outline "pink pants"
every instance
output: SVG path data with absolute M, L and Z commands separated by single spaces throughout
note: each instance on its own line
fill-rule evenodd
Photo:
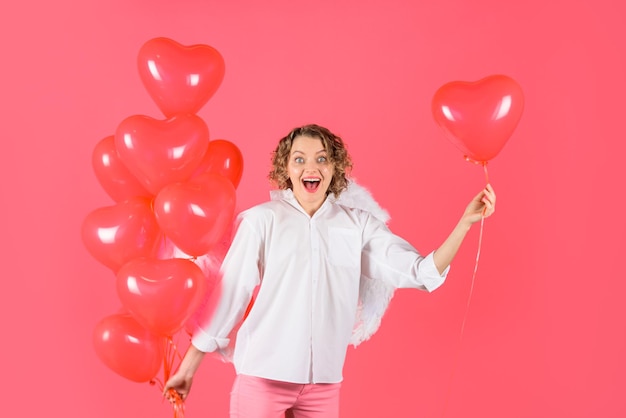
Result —
M 297 384 L 244 375 L 237 375 L 232 389 L 230 401 L 230 418 L 280 418 L 285 417 L 285 411 L 290 410 L 287 417 L 300 418 L 339 418 L 339 393 L 341 384 Z

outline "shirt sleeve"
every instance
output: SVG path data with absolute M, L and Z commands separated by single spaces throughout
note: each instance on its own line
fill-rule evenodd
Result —
M 416 288 L 432 292 L 443 284 L 449 271 L 449 265 L 442 274 L 439 274 L 434 262 L 433 252 L 424 257 L 409 243 L 402 238 L 392 233 L 384 223 L 372 217 L 368 217 L 363 234 L 362 267 L 362 274 L 373 279 L 385 280 L 397 288 Z
M 221 278 L 220 283 L 210 295 L 205 313 L 198 322 L 192 338 L 191 343 L 199 350 L 205 352 L 211 352 L 224 349 L 229 345 L 231 332 L 242 320 L 255 288 L 260 282 L 260 274 L 262 259 L 262 241 L 259 234 L 250 221 L 242 217 L 228 252 L 225 257 L 220 270 Z

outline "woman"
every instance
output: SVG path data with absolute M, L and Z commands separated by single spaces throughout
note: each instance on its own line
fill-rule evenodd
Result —
M 383 217 L 361 204 L 347 204 L 342 193 L 358 186 L 346 179 L 352 164 L 343 141 L 327 129 L 316 125 L 307 125 L 295 129 L 280 140 L 273 154 L 273 167 L 269 177 L 279 188 L 272 193 L 272 200 L 244 211 L 239 217 L 239 224 L 229 251 L 222 265 L 221 290 L 213 293 L 209 302 L 210 320 L 200 324 L 178 370 L 165 384 L 165 394 L 172 388 L 185 400 L 189 392 L 193 377 L 206 352 L 228 350 L 231 332 L 238 327 L 233 360 L 237 374 L 231 395 L 231 417 L 260 418 L 281 416 L 289 409 L 295 418 L 338 417 L 342 370 L 348 345 L 368 338 L 377 327 L 390 296 L 387 289 L 414 288 L 432 291 L 443 283 L 451 263 L 471 225 L 494 212 L 496 195 L 489 185 L 474 197 L 451 233 L 439 248 L 425 257 L 406 241 L 389 231 Z M 361 326 L 363 319 L 358 316 L 368 310 L 367 293 L 376 293 L 383 311 L 374 309 L 376 320 L 354 341 L 355 317 Z M 242 323 L 248 304 L 256 291 L 254 304 Z

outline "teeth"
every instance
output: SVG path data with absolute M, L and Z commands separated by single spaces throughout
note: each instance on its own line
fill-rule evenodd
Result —
M 318 182 L 321 180 L 317 179 L 303 179 L 304 182 Z

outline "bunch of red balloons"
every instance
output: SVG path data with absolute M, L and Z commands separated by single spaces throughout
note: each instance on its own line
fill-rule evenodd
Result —
M 125 378 L 138 382 L 151 381 L 159 371 L 172 336 L 185 327 L 204 300 L 210 286 L 200 259 L 209 255 L 223 242 L 232 225 L 236 200 L 236 192 L 243 170 L 243 156 L 235 143 L 222 139 L 210 140 L 207 124 L 196 113 L 215 93 L 224 78 L 224 59 L 217 50 L 207 45 L 184 46 L 168 38 L 154 38 L 145 43 L 138 53 L 138 66 L 140 77 L 147 91 L 166 119 L 156 119 L 142 115 L 129 116 L 119 124 L 114 134 L 99 141 L 93 151 L 92 166 L 100 184 L 116 204 L 91 211 L 84 219 L 81 232 L 84 245 L 91 255 L 115 274 L 118 295 L 123 306 L 122 311 L 102 319 L 94 329 L 94 347 L 100 359 L 111 369 Z

